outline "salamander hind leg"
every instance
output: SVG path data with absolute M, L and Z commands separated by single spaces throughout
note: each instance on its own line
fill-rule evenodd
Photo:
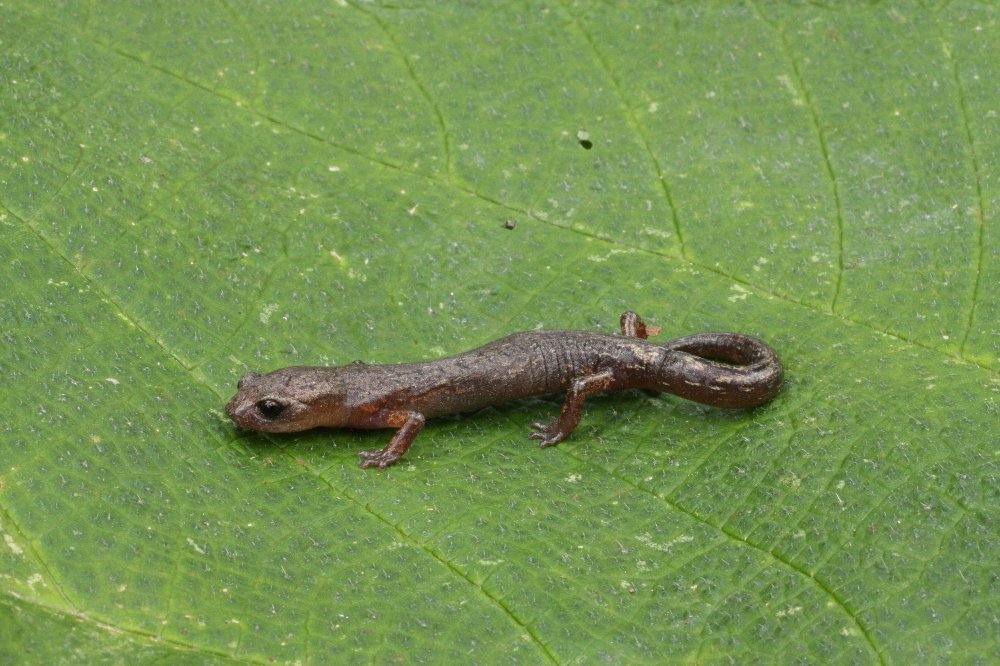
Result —
M 556 444 L 568 437 L 576 428 L 579 423 L 582 411 L 582 406 L 586 395 L 599 392 L 607 391 L 611 386 L 614 379 L 614 371 L 609 370 L 596 374 L 577 378 L 568 390 L 561 414 L 559 418 L 551 417 L 548 423 L 534 422 L 529 425 L 539 431 L 529 435 L 529 439 L 541 439 L 539 446 L 543 448 Z
M 641 318 L 634 311 L 627 311 L 621 315 L 620 321 L 621 331 L 623 336 L 645 339 L 651 336 L 655 337 L 662 329 L 657 326 L 647 326 Z
M 555 417 L 551 417 L 547 423 L 537 422 L 531 422 L 530 427 L 539 431 L 529 435 L 529 439 L 542 439 L 538 446 L 544 448 L 556 444 L 566 437 L 570 433 L 561 433 L 559 426 L 559 420 Z

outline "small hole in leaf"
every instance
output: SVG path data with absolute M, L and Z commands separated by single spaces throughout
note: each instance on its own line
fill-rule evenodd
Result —
M 589 133 L 585 130 L 580 130 L 577 134 L 577 138 L 581 146 L 586 150 L 590 150 L 593 146 L 593 144 L 590 140 Z

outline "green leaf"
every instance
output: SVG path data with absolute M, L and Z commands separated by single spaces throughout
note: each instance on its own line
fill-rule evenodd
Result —
M 1000 195 L 1000 9 L 989 3 L 578 2 L 480 6 L 426 3 L 68 3 L 5 1 L 0 26 L 0 406 L 0 662 L 12 664 L 457 663 L 470 664 L 987 664 L 998 656 L 1000 346 L 996 220 Z M 788 380 L 776 400 L 756 410 L 731 412 L 633 391 L 590 397 L 580 429 L 559 446 L 539 451 L 526 437 L 531 421 L 558 412 L 561 396 L 545 396 L 430 422 L 402 463 L 383 472 L 358 469 L 356 451 L 384 446 L 390 432 L 335 430 L 268 436 L 238 430 L 222 413 L 241 373 L 297 365 L 416 361 L 457 353 L 520 329 L 579 328 L 611 332 L 626 308 L 663 327 L 662 339 L 720 329 L 760 336 L 783 355 Z

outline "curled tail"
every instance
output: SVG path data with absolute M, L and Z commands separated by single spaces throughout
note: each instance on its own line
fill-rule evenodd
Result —
M 668 351 L 656 377 L 657 389 L 670 392 L 687 399 L 712 406 L 728 408 L 752 408 L 764 403 L 774 397 L 780 388 L 783 377 L 783 366 L 774 349 L 760 340 L 746 335 L 731 333 L 702 333 L 683 337 L 665 343 L 661 346 Z M 625 312 L 621 320 L 623 334 L 642 338 L 654 333 L 635 313 Z
M 684 398 L 712 406 L 730 408 L 750 408 L 765 403 L 777 394 L 783 380 L 783 366 L 775 351 L 767 344 L 753 337 L 731 333 L 704 333 L 684 337 L 665 343 L 663 347 L 676 353 L 677 358 L 666 362 L 663 368 L 671 367 L 680 380 L 671 377 L 670 391 Z

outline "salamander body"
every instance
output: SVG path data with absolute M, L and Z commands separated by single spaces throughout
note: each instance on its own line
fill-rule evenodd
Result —
M 362 467 L 394 465 L 407 450 L 428 418 L 463 412 L 539 394 L 567 391 L 560 418 L 531 424 L 543 448 L 564 440 L 578 425 L 586 394 L 640 388 L 668 392 L 700 403 L 723 408 L 750 408 L 770 400 L 779 391 L 784 371 L 775 350 L 756 338 L 733 333 L 710 333 L 687 336 L 659 345 L 645 339 L 656 332 L 631 311 L 621 317 L 622 336 L 570 330 L 546 330 L 515 333 L 465 353 L 432 361 L 372 366 L 359 361 L 339 367 L 288 367 L 263 375 L 248 372 L 239 380 L 238 392 L 225 409 L 238 426 L 266 432 L 294 432 L 319 426 L 399 429 L 385 449 L 359 452 Z

